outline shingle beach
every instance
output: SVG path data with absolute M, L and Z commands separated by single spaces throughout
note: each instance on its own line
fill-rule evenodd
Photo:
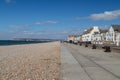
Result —
M 52 42 L 48 43 L 33 44 L 19 45 L 4 46 L 0 46 L 0 80 L 59 80 L 60 76 L 60 43 L 58 42 Z

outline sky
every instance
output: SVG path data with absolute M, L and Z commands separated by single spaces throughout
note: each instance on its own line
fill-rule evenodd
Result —
M 33 38 L 52 39 L 64 39 L 70 34 L 81 35 L 84 30 L 89 28 L 93 26 L 99 26 L 99 27 L 104 29 L 108 28 L 111 24 L 120 24 L 120 0 L 0 0 L 0 40 L 4 40 L 16 38 Z

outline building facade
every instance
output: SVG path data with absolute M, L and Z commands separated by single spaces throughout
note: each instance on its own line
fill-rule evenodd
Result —
M 82 37 L 83 42 L 91 42 L 94 38 L 93 39 L 93 34 L 98 33 L 100 32 L 98 26 L 93 26 L 93 27 L 89 29 L 84 31 Z
M 120 46 L 120 25 L 111 25 L 108 30 L 100 29 L 99 30 L 98 26 L 93 26 L 93 27 L 88 29 L 84 31 L 82 35 L 69 35 L 68 37 L 68 41 L 72 41 L 73 43 L 84 42 L 90 42 L 94 44 L 110 44 Z
M 73 43 L 75 35 L 69 35 L 67 39 L 67 41 Z
M 99 32 L 94 33 L 92 36 L 92 43 L 97 44 L 104 44 L 104 43 L 106 40 L 106 34 L 107 30 L 99 29 Z
M 116 38 L 116 45 L 119 46 L 120 46 L 120 32 L 118 32 Z
M 120 27 L 120 25 L 111 25 L 107 33 L 106 34 L 106 41 L 107 43 L 117 45 L 119 40 L 118 41 L 119 37 Z

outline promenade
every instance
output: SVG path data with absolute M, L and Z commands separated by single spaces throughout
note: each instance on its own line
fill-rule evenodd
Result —
M 61 64 L 62 68 L 61 72 L 62 76 L 61 74 L 61 80 L 120 80 L 120 55 L 119 53 L 111 52 L 107 53 L 105 52 L 101 49 L 97 49 L 85 48 L 84 46 L 74 45 L 75 44 L 62 43 L 61 53 L 62 57 L 61 59 L 62 65 Z

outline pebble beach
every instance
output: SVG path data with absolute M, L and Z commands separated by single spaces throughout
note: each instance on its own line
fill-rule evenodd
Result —
M 32 44 L 18 45 L 4 46 L 0 46 L 0 80 L 60 80 L 60 63 L 61 65 L 60 58 L 60 43 L 58 42 L 49 42 L 51 43 L 46 43 Z

